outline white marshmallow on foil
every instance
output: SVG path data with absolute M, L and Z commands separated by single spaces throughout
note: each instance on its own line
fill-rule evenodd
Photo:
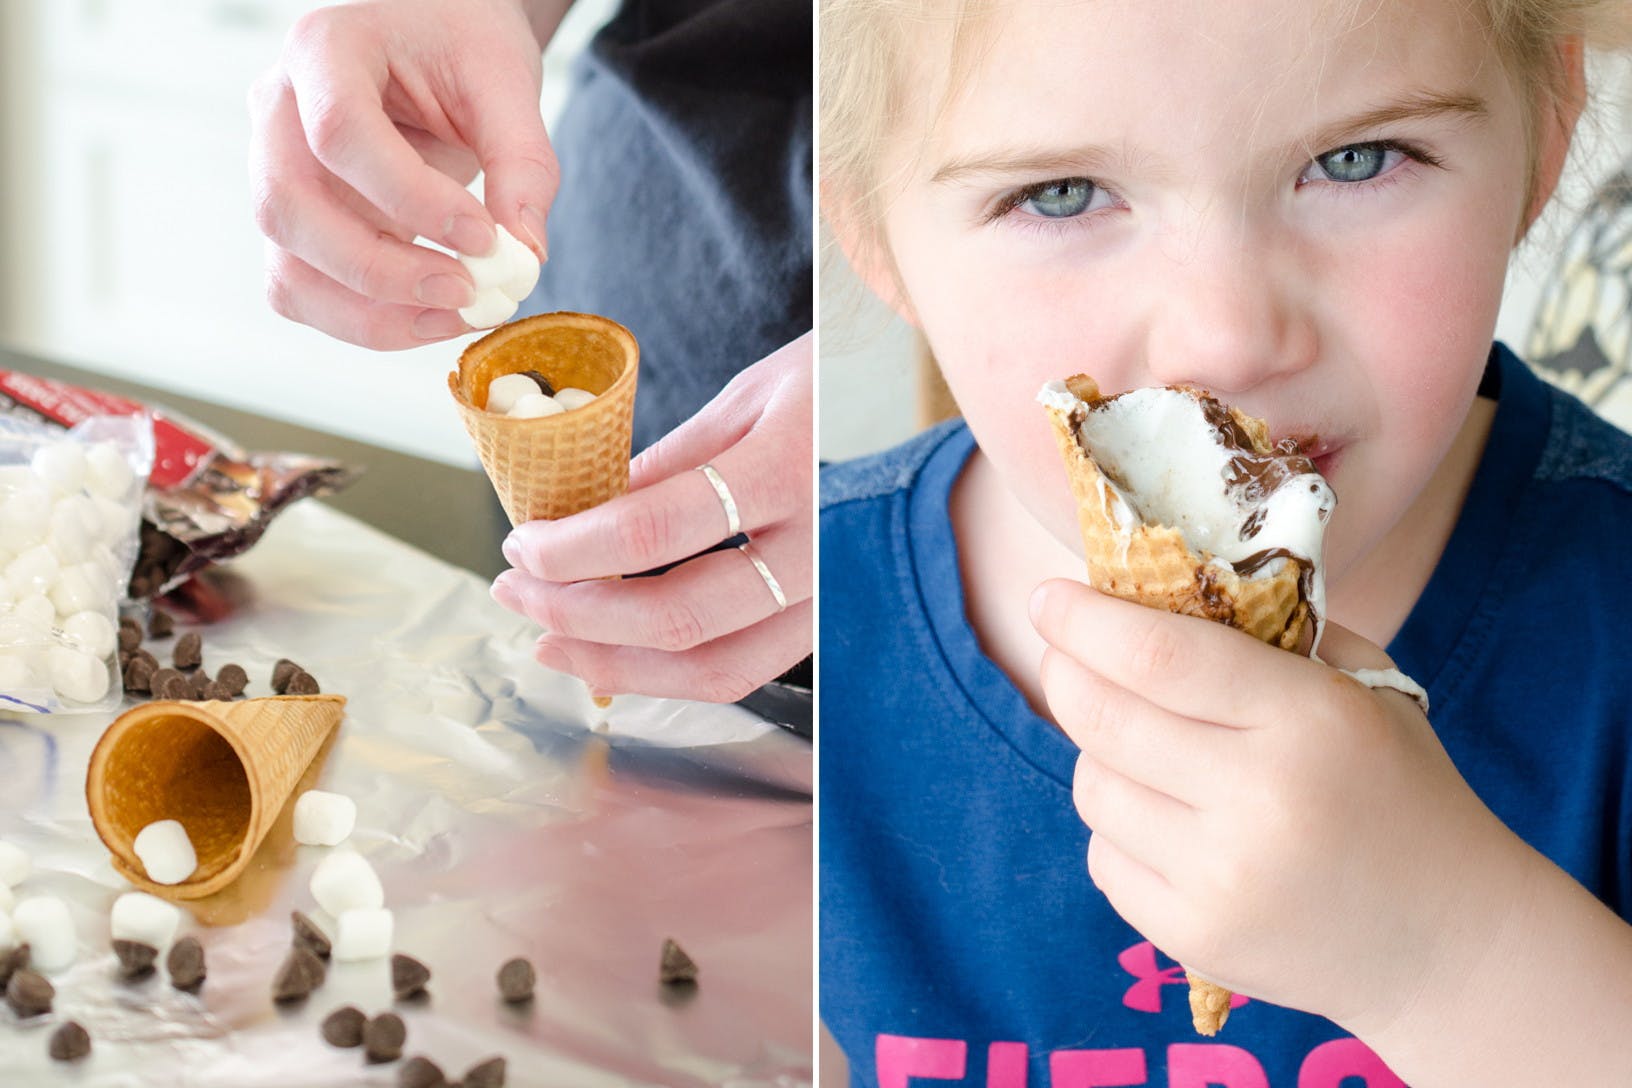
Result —
M 134 941 L 148 945 L 163 953 L 173 942 L 182 918 L 180 910 L 164 900 L 150 894 L 141 892 L 131 892 L 117 897 L 112 907 L 110 921 L 112 939 Z
M 62 494 L 78 492 L 85 486 L 87 463 L 85 450 L 79 443 L 72 441 L 57 441 L 43 445 L 36 450 L 31 460 L 31 466 L 34 472 L 56 492 Z
M 522 373 L 500 375 L 489 383 L 485 409 L 489 413 L 506 414 L 521 397 L 531 394 L 538 394 L 542 391 L 536 381 Z
M 126 497 L 135 479 L 135 474 L 117 446 L 110 442 L 97 442 L 86 451 L 85 458 L 86 464 L 85 487 L 93 496 L 108 500 L 118 501 Z
M 30 944 L 32 966 L 43 971 L 57 971 L 72 964 L 77 955 L 77 936 L 68 906 L 58 897 L 44 896 L 21 900 L 11 913 L 18 943 Z
M 387 909 L 349 909 L 338 916 L 336 935 L 332 945 L 332 957 L 338 961 L 359 961 L 379 959 L 389 954 L 393 940 L 394 920 L 392 912 Z
M 297 799 L 293 815 L 294 835 L 297 842 L 308 845 L 334 846 L 344 841 L 354 829 L 358 808 L 351 798 L 340 794 L 317 790 L 308 790 Z
M 518 303 L 496 287 L 478 288 L 472 304 L 459 309 L 460 316 L 470 326 L 477 329 L 494 327 L 507 321 L 518 310 Z
M 0 841 L 0 884 L 13 888 L 22 883 L 30 874 L 32 870 L 31 858 L 24 850 L 10 842 Z
M 135 837 L 132 848 L 142 863 L 148 878 L 161 885 L 174 885 L 186 880 L 197 868 L 196 852 L 183 825 L 178 820 L 161 820 L 147 825 Z
M 580 388 L 568 387 L 557 391 L 555 398 L 556 402 L 565 410 L 572 410 L 583 406 L 596 399 L 596 395 Z
M 310 880 L 310 889 L 314 898 L 324 910 L 337 919 L 348 910 L 379 910 L 384 904 L 383 888 L 375 871 L 363 857 L 352 850 L 342 848 L 330 852 L 316 867 Z
M 117 641 L 117 633 L 113 623 L 106 615 L 98 611 L 85 610 L 73 613 L 63 623 L 62 630 L 65 637 L 86 653 L 103 662 L 113 654 Z
M 108 663 L 77 648 L 59 645 L 48 648 L 46 659 L 52 687 L 62 698 L 83 703 L 95 703 L 105 695 L 112 683 Z
M 563 407 L 552 398 L 540 392 L 535 391 L 519 398 L 505 414 L 509 418 L 536 418 L 563 413 Z

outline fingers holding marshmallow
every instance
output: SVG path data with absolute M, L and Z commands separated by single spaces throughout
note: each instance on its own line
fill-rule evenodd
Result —
M 476 293 L 473 303 L 459 310 L 460 316 L 474 328 L 487 328 L 499 325 L 513 316 L 520 302 L 530 294 L 538 279 L 540 271 L 538 259 L 529 248 L 518 240 L 503 226 L 499 224 L 493 250 L 483 255 L 460 254 L 459 258 L 474 282 Z

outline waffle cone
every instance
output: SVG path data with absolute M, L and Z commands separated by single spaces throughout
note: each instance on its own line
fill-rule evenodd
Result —
M 112 854 L 115 869 L 139 889 L 170 899 L 197 899 L 220 891 L 241 875 L 303 775 L 341 721 L 346 699 L 336 695 L 274 697 L 224 702 L 158 701 L 142 704 L 119 716 L 99 740 L 89 762 L 86 791 L 94 827 Z M 198 855 L 198 867 L 188 881 L 162 886 L 148 879 L 132 845 L 136 836 L 148 823 L 171 818 L 181 821 Z
M 1075 500 L 1090 584 L 1097 590 L 1136 603 L 1229 624 L 1260 640 L 1295 652 L 1301 648 L 1310 615 L 1297 564 L 1283 563 L 1277 572 L 1247 579 L 1195 552 L 1177 529 L 1155 524 L 1120 525 L 1113 505 L 1107 499 L 1107 479 L 1079 440 L 1068 411 L 1047 406 Z M 1230 1012 L 1232 992 L 1187 971 L 1193 1024 L 1198 1034 L 1214 1036 Z M 1272 452 L 1265 423 L 1230 409 L 1261 455 Z M 1100 399 L 1096 384 L 1084 374 L 1066 380 L 1067 388 L 1089 404 Z
M 632 333 L 614 321 L 594 315 L 562 312 L 531 316 L 499 327 L 466 347 L 447 381 L 466 430 L 512 524 L 565 517 L 627 492 L 639 350 Z M 556 388 L 579 387 L 597 395 L 595 400 L 583 407 L 537 419 L 510 418 L 485 412 L 489 384 L 500 375 L 537 370 Z

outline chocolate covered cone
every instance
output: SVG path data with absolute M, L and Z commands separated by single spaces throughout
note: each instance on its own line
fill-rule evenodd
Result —
M 1090 584 L 1097 590 L 1136 603 L 1230 624 L 1260 640 L 1295 652 L 1304 646 L 1310 611 L 1298 563 L 1287 562 L 1256 577 L 1243 577 L 1227 566 L 1195 552 L 1176 528 L 1155 524 L 1122 525 L 1108 491 L 1109 481 L 1078 437 L 1076 423 L 1068 412 L 1049 404 L 1048 411 L 1077 504 L 1079 524 Z M 1229 1016 L 1231 992 L 1187 971 L 1194 1030 L 1205 1036 L 1215 1035 Z M 1273 454 L 1265 423 L 1230 408 L 1229 413 L 1260 455 Z M 1096 383 L 1085 375 L 1075 375 L 1064 382 L 1071 393 L 1090 405 L 1101 400 Z
M 97 833 L 113 855 L 114 868 L 137 888 L 171 899 L 193 899 L 211 895 L 232 883 L 242 872 L 289 799 L 290 794 L 343 717 L 345 698 L 335 695 L 277 697 L 223 702 L 153 701 L 120 714 L 100 739 L 90 758 L 86 787 L 88 805 Z M 196 852 L 199 864 L 189 879 L 171 886 L 150 881 L 133 847 L 135 836 L 150 823 L 168 819 L 181 821 Z

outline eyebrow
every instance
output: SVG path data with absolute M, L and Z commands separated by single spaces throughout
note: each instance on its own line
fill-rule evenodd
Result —
M 1052 150 L 1021 148 L 951 159 L 935 170 L 930 182 L 938 184 L 956 181 L 972 176 L 1012 175 L 1051 176 L 1103 173 L 1109 166 L 1125 164 L 1130 156 L 1094 144 L 1076 147 Z M 1483 99 L 1471 93 L 1446 93 L 1426 91 L 1416 92 L 1321 128 L 1313 141 L 1296 143 L 1299 155 L 1311 147 L 1322 150 L 1340 145 L 1355 134 L 1405 121 L 1450 116 L 1481 121 L 1490 113 Z

